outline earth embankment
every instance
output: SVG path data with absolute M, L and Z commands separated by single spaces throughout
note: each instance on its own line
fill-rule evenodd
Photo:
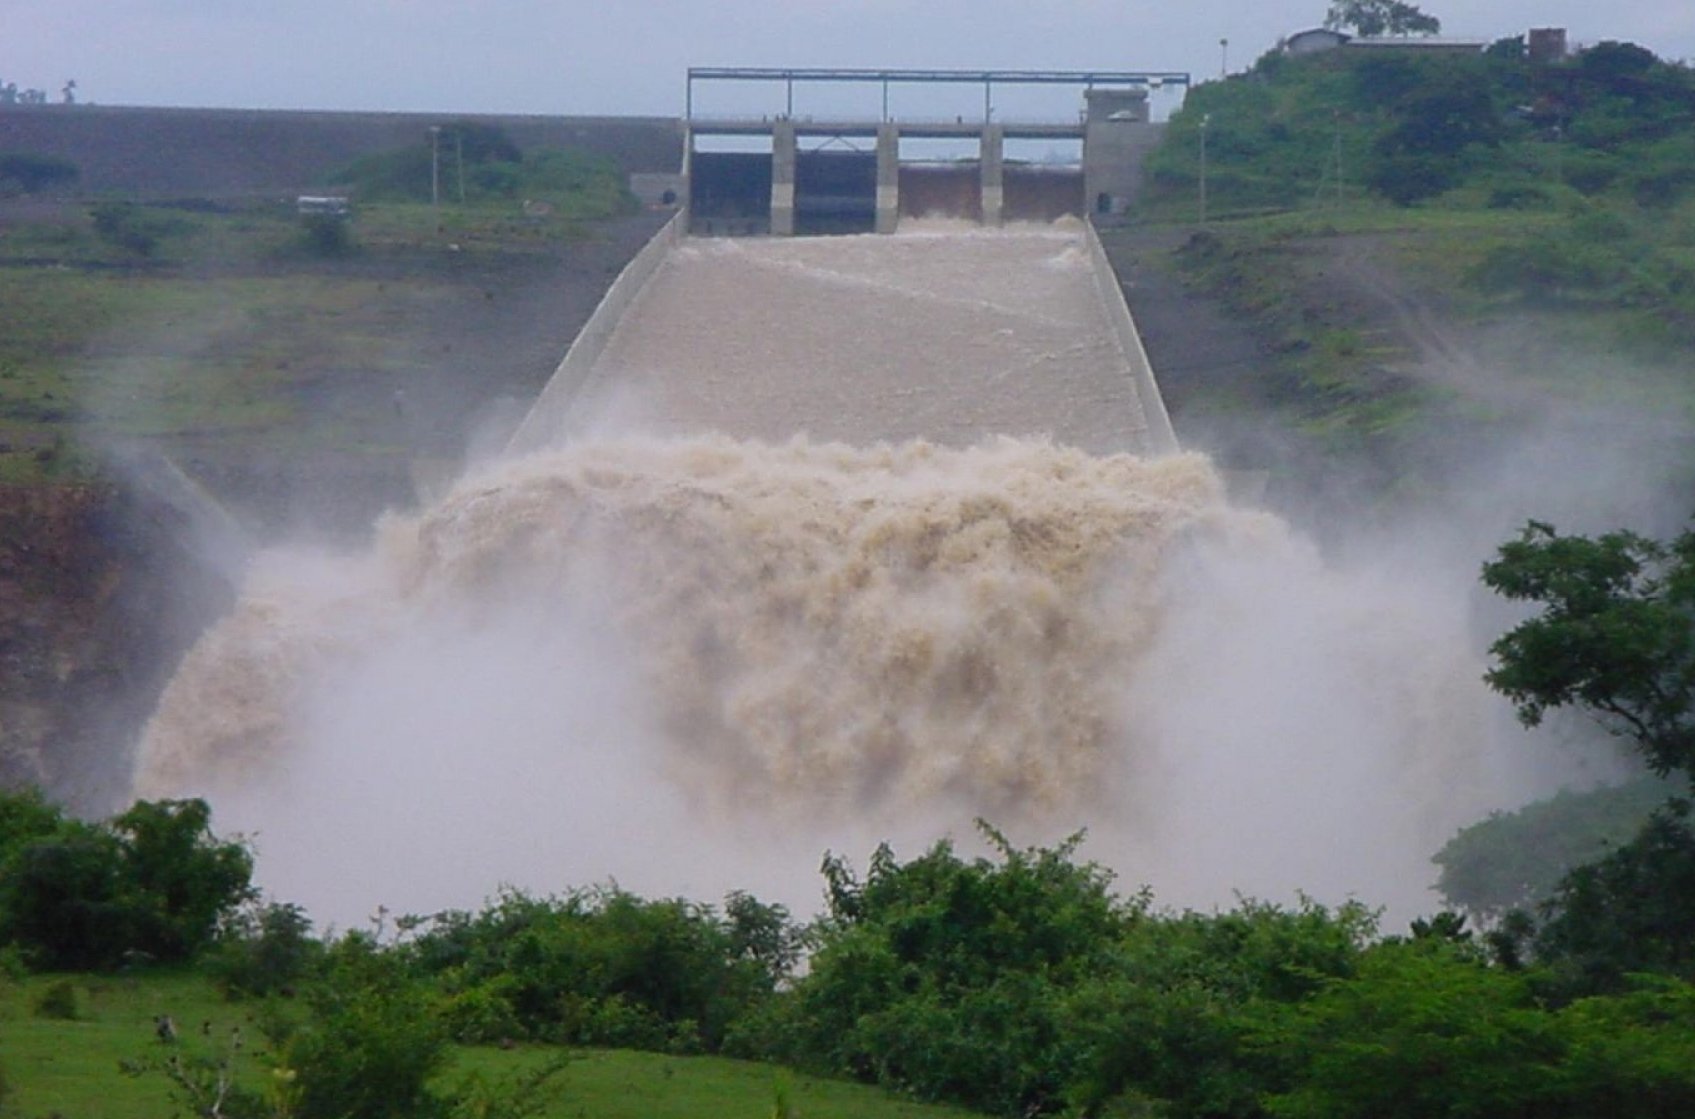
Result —
M 0 106 L 0 151 L 68 159 L 78 167 L 77 191 L 148 198 L 211 197 L 299 193 L 321 185 L 327 175 L 362 155 L 421 143 L 431 126 L 467 120 L 503 130 L 521 149 L 570 148 L 608 156 L 629 172 L 676 172 L 681 166 L 681 124 L 676 118 L 529 116 L 356 112 L 302 112 L 83 105 Z

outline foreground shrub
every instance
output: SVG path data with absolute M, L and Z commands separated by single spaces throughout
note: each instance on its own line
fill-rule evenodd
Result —
M 304 909 L 290 903 L 253 904 L 235 915 L 220 933 L 215 950 L 207 961 L 208 972 L 227 996 L 256 997 L 289 993 L 311 975 L 323 957 L 323 947 L 311 936 L 312 924 Z
M 732 895 L 722 916 L 711 907 L 676 899 L 649 901 L 615 888 L 579 890 L 558 898 L 539 899 L 513 890 L 479 913 L 447 912 L 421 923 L 423 930 L 404 950 L 416 973 L 436 978 L 448 998 L 448 1016 L 456 1037 L 471 1042 L 525 1037 L 574 1044 L 610 1045 L 671 1052 L 719 1051 L 732 1023 L 771 996 L 795 957 L 797 935 L 781 906 L 767 906 L 745 895 Z

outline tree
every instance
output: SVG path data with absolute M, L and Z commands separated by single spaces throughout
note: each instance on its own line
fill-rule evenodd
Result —
M 1559 535 L 1551 525 L 1533 521 L 1483 569 L 1484 583 L 1507 599 L 1540 604 L 1541 613 L 1519 624 L 1490 647 L 1496 665 L 1485 675 L 1489 684 L 1515 703 L 1520 720 L 1530 727 L 1540 723 L 1548 710 L 1572 705 L 1594 715 L 1611 732 L 1631 739 L 1651 769 L 1663 776 L 1677 770 L 1695 782 L 1695 530 L 1687 530 L 1667 545 L 1623 530 L 1592 538 Z
M 1497 921 L 1513 909 L 1535 907 L 1554 895 L 1563 878 L 1575 868 L 1611 853 L 1632 839 L 1673 790 L 1662 780 L 1646 777 L 1626 785 L 1581 792 L 1565 791 L 1510 813 L 1497 813 L 1456 833 L 1431 860 L 1442 869 L 1436 887 L 1447 902 L 1486 922 Z
M 162 962 L 188 959 L 209 943 L 221 919 L 248 898 L 252 859 L 244 844 L 217 840 L 209 831 L 209 808 L 200 800 L 141 802 L 105 825 L 60 818 L 47 832 L 39 801 L 15 797 L 0 801 L 0 823 L 16 837 L 0 846 L 0 944 L 14 943 L 44 968 L 79 969 L 112 967 L 137 954 Z
M 1334 0 L 1325 19 L 1325 27 L 1338 30 L 1350 28 L 1362 37 L 1375 37 L 1385 35 L 1432 35 L 1440 33 L 1440 20 L 1421 11 L 1418 7 L 1403 0 Z
M 222 919 L 251 897 L 252 855 L 243 843 L 218 840 L 210 831 L 210 807 L 201 799 L 140 801 L 109 824 L 121 844 L 125 901 L 132 915 L 132 943 L 127 947 L 161 960 L 180 960 L 192 957 L 211 942 Z
M 1670 808 L 1654 815 L 1638 836 L 1603 859 L 1573 870 L 1561 883 L 1544 911 L 1548 918 L 1534 936 L 1536 958 L 1554 967 L 1565 988 L 1581 993 L 1614 993 L 1627 986 L 1627 977 L 1634 973 L 1662 973 L 1695 980 L 1695 831 L 1685 813 Z
M 1273 1115 L 1293 1119 L 1417 1119 L 1424 1116 L 1469 1117 L 1559 1115 L 1557 1074 L 1563 1054 L 1554 1019 L 1536 1006 L 1526 977 L 1486 966 L 1449 941 L 1428 939 L 1380 944 L 1365 955 L 1356 976 L 1330 981 L 1319 994 L 1268 1025 L 1260 1044 L 1295 1065 L 1292 1089 L 1265 1097 L 1264 1108 Z

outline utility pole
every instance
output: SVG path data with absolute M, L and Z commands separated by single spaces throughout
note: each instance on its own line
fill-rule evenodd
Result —
M 1221 79 L 1227 79 L 1228 73 L 1228 50 L 1229 42 L 1228 38 L 1221 38 L 1219 42 L 1221 49 Z

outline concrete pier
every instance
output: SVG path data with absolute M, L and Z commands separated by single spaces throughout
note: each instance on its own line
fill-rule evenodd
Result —
M 788 119 L 773 123 L 771 132 L 773 144 L 770 220 L 770 234 L 778 236 L 791 236 L 795 233 L 797 141 L 794 123 Z
M 1003 155 L 1004 145 L 1004 128 L 997 124 L 985 124 L 981 134 L 980 164 L 981 170 L 982 220 L 985 225 L 996 226 L 1003 224 L 1005 199 Z
M 877 177 L 875 211 L 875 233 L 892 235 L 898 226 L 900 208 L 899 191 L 900 172 L 898 127 L 892 121 L 879 124 L 877 135 Z

